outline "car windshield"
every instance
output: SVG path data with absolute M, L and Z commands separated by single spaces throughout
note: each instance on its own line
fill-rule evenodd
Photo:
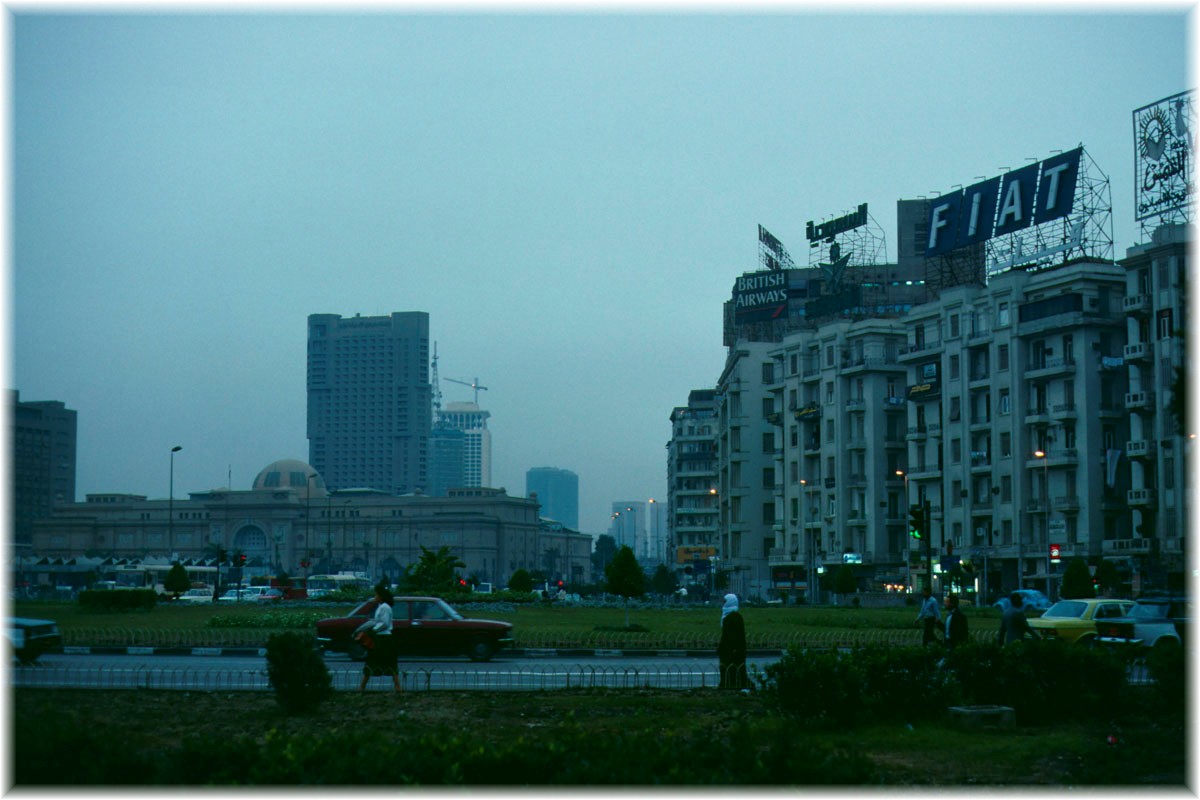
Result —
M 1143 619 L 1161 619 L 1167 616 L 1168 605 L 1165 603 L 1146 603 L 1138 602 L 1133 608 L 1130 613 L 1131 617 Z
M 1061 601 L 1051 606 L 1045 613 L 1044 617 L 1058 617 L 1081 618 L 1086 609 L 1086 604 L 1078 601 Z

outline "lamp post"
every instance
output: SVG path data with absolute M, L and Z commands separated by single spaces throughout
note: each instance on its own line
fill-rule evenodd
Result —
M 1048 476 L 1048 452 L 1040 449 L 1033 454 L 1042 461 L 1043 473 L 1043 494 L 1046 507 L 1045 518 L 1046 542 L 1044 543 L 1046 564 L 1046 595 L 1049 600 L 1051 596 L 1051 580 L 1050 571 L 1051 567 L 1049 551 L 1050 540 L 1051 504 Z
M 169 485 L 169 500 L 168 523 L 168 550 L 172 552 L 174 547 L 173 534 L 173 472 L 174 454 L 183 448 L 177 445 L 172 448 L 170 452 Z
M 312 482 L 317 476 L 316 472 L 306 475 L 306 488 L 305 529 L 304 548 L 306 552 L 311 548 L 310 538 L 310 524 L 309 522 L 311 514 L 311 494 Z
M 911 571 L 911 560 L 910 556 L 911 550 L 911 546 L 910 537 L 906 535 L 904 539 L 905 544 L 904 549 L 906 582 L 907 584 L 907 592 L 911 594 L 913 589 L 913 585 Z M 908 486 L 908 476 L 905 470 L 901 469 L 896 469 L 895 474 L 903 479 L 904 486 L 904 490 L 903 494 L 904 502 L 902 513 L 906 513 L 909 507 Z
M 334 572 L 332 560 L 332 495 L 327 493 L 327 512 L 326 553 L 326 570 L 331 573 Z

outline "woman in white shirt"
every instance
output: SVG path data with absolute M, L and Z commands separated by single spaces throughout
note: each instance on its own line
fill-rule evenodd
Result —
M 369 679 L 374 676 L 390 675 L 396 692 L 402 691 L 398 669 L 398 654 L 393 633 L 393 609 L 394 597 L 385 585 L 379 584 L 374 588 L 376 605 L 374 616 L 359 626 L 354 635 L 356 639 L 367 636 L 373 645 L 369 647 L 360 687 L 360 691 L 365 691 Z

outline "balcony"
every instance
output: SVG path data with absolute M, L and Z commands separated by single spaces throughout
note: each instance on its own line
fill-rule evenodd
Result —
M 1146 507 L 1155 505 L 1157 501 L 1155 489 L 1132 489 L 1127 491 L 1127 502 L 1130 507 Z
M 1051 411 L 1052 415 L 1056 420 L 1071 419 L 1076 419 L 1078 416 L 1075 403 L 1071 402 L 1052 405 Z
M 1151 355 L 1150 348 L 1147 343 L 1141 342 L 1140 343 L 1128 344 L 1124 346 L 1124 358 L 1126 362 L 1144 361 L 1150 359 Z
M 942 343 L 939 339 L 938 341 L 929 341 L 919 342 L 909 345 L 908 349 L 899 353 L 898 360 L 902 363 L 906 363 L 918 360 L 939 353 L 942 348 Z
M 1155 399 L 1155 392 L 1140 391 L 1138 392 L 1130 392 L 1125 394 L 1125 405 L 1127 410 L 1153 410 Z
M 1126 443 L 1127 456 L 1131 459 L 1150 459 L 1154 457 L 1156 452 L 1156 443 L 1152 440 L 1131 440 Z
M 864 438 L 852 438 L 847 443 L 847 448 L 851 450 L 865 450 L 867 447 L 867 440 Z
M 906 440 L 911 441 L 924 441 L 927 434 L 927 429 L 923 426 L 916 426 L 907 428 Z
M 1057 496 L 1053 498 L 1053 509 L 1058 512 L 1077 511 L 1080 509 L 1080 498 L 1076 495 L 1066 495 L 1064 496 Z
M 1025 375 L 1027 379 L 1043 378 L 1063 374 L 1073 374 L 1075 370 L 1075 363 L 1073 359 L 1054 358 L 1048 359 L 1044 358 L 1036 361 L 1027 368 Z
M 1126 296 L 1123 300 L 1123 310 L 1128 314 L 1139 316 L 1149 315 L 1152 311 L 1152 304 L 1149 295 L 1143 294 Z

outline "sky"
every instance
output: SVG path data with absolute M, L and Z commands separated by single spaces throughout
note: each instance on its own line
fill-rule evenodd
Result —
M 1059 6 L 1053 14 L 1003 9 L 764 6 L 749 14 L 722 7 L 376 7 L 350 14 L 282 6 L 263 12 L 217 7 L 180 13 L 89 5 L 84 13 L 34 6 L 10 7 L 10 384 L 24 401 L 59 400 L 78 412 L 77 499 L 102 491 L 168 497 L 173 446 L 175 496 L 229 485 L 247 490 L 262 467 L 281 458 L 307 459 L 305 362 L 308 315 L 426 311 L 437 347 L 443 402 L 472 401 L 472 389 L 444 379 L 478 380 L 493 439 L 493 484 L 523 496 L 526 469 L 552 465 L 579 474 L 581 531 L 604 533 L 613 502 L 665 497 L 670 414 L 695 389 L 713 387 L 723 367 L 722 308 L 738 275 L 759 269 L 757 227 L 764 225 L 806 266 L 805 228 L 867 204 L 895 260 L 895 201 L 937 195 L 1082 144 L 1111 185 L 1115 258 L 1142 239 L 1133 214 L 1133 110 L 1192 87 L 1187 5 Z

